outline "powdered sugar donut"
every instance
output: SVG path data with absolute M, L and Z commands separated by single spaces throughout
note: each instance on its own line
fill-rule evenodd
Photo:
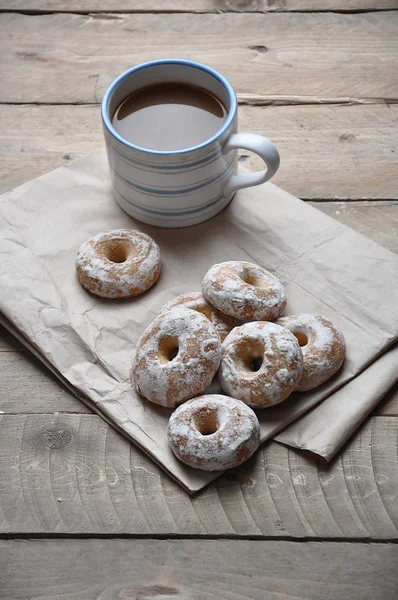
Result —
M 330 320 L 320 315 L 308 314 L 300 314 L 281 318 L 277 321 L 280 325 L 289 329 L 297 338 L 303 354 L 303 372 L 302 377 L 297 387 L 297 391 L 308 391 L 321 385 L 333 376 L 342 366 L 345 356 L 345 342 L 343 334 Z
M 203 392 L 211 382 L 219 366 L 221 355 L 221 346 L 219 336 L 210 321 L 200 313 L 183 307 L 178 307 L 159 315 L 145 331 L 138 341 L 132 375 L 137 391 L 149 400 L 163 406 L 174 407 L 188 399 Z
M 200 292 L 193 292 L 180 295 L 163 306 L 160 312 L 164 313 L 177 306 L 183 306 L 190 309 L 198 311 L 211 321 L 219 335 L 222 343 L 228 334 L 234 327 L 235 327 L 241 324 L 241 322 L 222 313 L 208 303 L 204 297 Z
M 169 419 L 168 430 L 168 440 L 174 454 L 183 462 L 194 468 L 209 471 L 216 471 L 236 467 L 249 458 L 259 446 L 259 423 L 255 414 L 248 406 L 236 399 L 221 395 L 206 395 L 188 401 L 174 411 Z
M 203 295 L 209 303 L 225 314 L 243 320 L 273 320 L 282 314 L 286 304 L 286 298 L 283 286 L 276 277 L 258 265 L 242 261 L 227 261 L 213 266 L 204 277 L 202 284 Z
M 262 322 L 247 323 L 234 329 L 227 337 L 222 346 L 222 357 L 219 376 L 223 391 L 255 408 L 262 408 L 278 404 L 287 398 L 296 387 L 302 376 L 303 364 L 303 357 L 298 341 L 290 331 L 274 323 Z
M 134 230 L 123 230 L 119 229 L 99 234 L 83 243 L 78 252 L 76 263 L 77 275 L 80 282 L 87 290 L 99 296 L 109 298 L 124 298 L 138 295 L 146 291 L 157 281 L 161 269 L 159 248 L 152 238 L 145 234 Z

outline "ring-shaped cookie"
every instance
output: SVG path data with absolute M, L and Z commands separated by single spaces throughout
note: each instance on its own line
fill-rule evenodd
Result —
M 264 408 L 278 404 L 283 401 L 293 392 L 301 378 L 303 367 L 303 357 L 298 341 L 289 330 L 274 323 L 264 321 L 247 323 L 234 329 L 227 337 L 222 346 L 222 358 L 219 373 L 219 377 L 223 390 L 229 395 L 242 401 L 255 408 Z
M 125 298 L 141 294 L 151 287 L 158 279 L 161 270 L 159 246 L 146 234 L 133 230 L 123 230 L 119 229 L 99 234 L 83 243 L 78 252 L 76 263 L 77 275 L 82 286 L 92 293 L 105 298 Z
M 278 278 L 258 265 L 243 261 L 227 261 L 213 266 L 206 274 L 202 283 L 203 294 L 207 301 L 223 313 L 232 317 L 243 320 L 272 321 L 281 315 L 286 305 L 286 297 L 283 285 Z
M 332 377 L 341 367 L 345 358 L 345 341 L 342 331 L 328 319 L 320 315 L 303 313 L 278 319 L 277 324 L 289 329 L 295 336 L 300 344 L 303 356 L 303 372 L 302 377 L 296 389 L 298 391 L 308 391 L 320 386 Z
M 220 339 L 214 327 L 208 319 L 198 312 L 182 307 L 177 307 L 159 316 L 149 325 L 140 338 L 137 344 L 136 353 L 132 371 L 132 376 L 136 388 L 139 393 L 150 401 L 163 406 L 174 407 L 187 400 L 203 392 L 211 382 L 220 364 L 221 352 Z
M 177 457 L 186 464 L 194 468 L 209 471 L 216 471 L 236 467 L 249 458 L 259 446 L 259 423 L 256 415 L 248 406 L 236 399 L 220 395 L 206 395 L 188 401 L 174 411 L 169 419 L 168 430 L 168 440 L 172 450 Z

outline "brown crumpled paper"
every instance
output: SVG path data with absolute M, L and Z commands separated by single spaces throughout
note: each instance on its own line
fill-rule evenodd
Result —
M 227 260 L 246 260 L 258 263 L 276 273 L 286 286 L 288 304 L 285 313 L 312 312 L 323 314 L 342 328 L 347 341 L 347 356 L 343 369 L 329 382 L 317 390 L 292 396 L 279 406 L 259 412 L 262 442 L 270 438 L 324 399 L 330 397 L 279 435 L 278 440 L 310 450 L 329 459 L 348 438 L 373 406 L 397 379 L 398 353 L 393 349 L 373 362 L 398 339 L 398 257 L 269 183 L 239 192 L 228 208 L 211 220 L 196 226 L 180 230 L 158 229 L 134 221 L 119 208 L 112 198 L 105 152 L 101 149 L 67 166 L 25 184 L 2 196 L 0 206 L 0 300 L 1 322 L 13 332 L 83 401 L 146 452 L 190 493 L 200 489 L 218 475 L 194 470 L 177 461 L 167 445 L 166 428 L 170 410 L 152 404 L 133 392 L 129 377 L 135 342 L 166 301 L 183 292 L 199 290 L 202 277 L 212 264 Z M 82 242 L 96 233 L 116 228 L 136 228 L 151 235 L 161 247 L 163 269 L 160 280 L 148 293 L 131 300 L 106 300 L 89 294 L 77 282 L 74 263 L 77 250 Z

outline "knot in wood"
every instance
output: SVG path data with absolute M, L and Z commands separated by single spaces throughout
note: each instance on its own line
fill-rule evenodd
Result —
M 70 431 L 63 429 L 47 429 L 41 433 L 41 440 L 43 444 L 51 449 L 60 449 L 65 447 L 69 445 L 72 439 L 72 434 Z

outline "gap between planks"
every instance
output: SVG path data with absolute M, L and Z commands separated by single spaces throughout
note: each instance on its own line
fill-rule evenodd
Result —
M 335 538 L 306 537 L 298 538 L 294 538 L 287 536 L 220 534 L 169 534 L 142 534 L 116 533 L 62 533 L 56 532 L 34 533 L 30 532 L 0 533 L 0 541 L 11 541 L 15 540 L 28 541 L 75 540 L 85 540 L 89 539 L 98 540 L 155 540 L 162 541 L 207 540 L 211 541 L 222 540 L 249 541 L 261 543 L 266 541 L 279 542 L 285 542 L 293 544 L 306 544 L 310 543 L 335 544 L 361 544 L 370 545 L 387 544 L 395 546 L 398 545 L 398 538 L 372 538 L 368 537 L 360 538 L 351 537 Z
M 178 4 L 171 0 L 162 0 L 155 2 L 142 1 L 134 3 L 123 0 L 112 1 L 96 0 L 87 1 L 40 2 L 29 0 L 22 2 L 15 0 L 5 0 L 0 8 L 0 13 L 15 13 L 31 15 L 43 15 L 59 13 L 70 14 L 92 15 L 98 18 L 116 18 L 120 14 L 213 14 L 244 13 L 255 14 L 278 13 L 308 13 L 365 14 L 375 12 L 392 12 L 398 9 L 394 0 L 375 0 L 371 2 L 339 0 L 330 1 L 318 0 L 307 2 L 300 0 L 247 0 L 234 5 L 234 0 L 179 0 Z
M 24 9 L 0 8 L 0 14 L 18 14 L 30 16 L 43 16 L 57 14 L 73 14 L 87 16 L 91 16 L 95 18 L 113 19 L 112 15 L 132 14 L 133 15 L 163 14 L 167 15 L 198 14 L 215 14 L 219 15 L 230 14 L 265 14 L 269 13 L 276 14 L 280 13 L 307 14 L 309 13 L 314 14 L 327 14 L 325 13 L 348 15 L 357 15 L 375 13 L 393 13 L 397 11 L 397 8 L 383 9 L 385 8 L 355 9 L 345 9 L 334 10 L 330 9 L 320 10 L 301 10 L 297 9 L 265 11 L 257 10 L 247 11 L 243 10 L 175 10 L 170 9 L 156 10 L 146 10 L 142 8 L 136 10 L 132 9 L 113 9 L 109 12 L 101 10 L 80 10 L 76 8 L 69 10 Z
M 298 106 L 302 105 L 309 106 L 334 105 L 339 106 L 370 105 L 384 105 L 386 106 L 398 104 L 398 98 L 385 98 L 381 97 L 369 98 L 340 97 L 320 98 L 313 96 L 298 96 L 284 95 L 272 96 L 253 94 L 243 94 L 237 93 L 238 105 L 243 106 L 259 107 L 266 106 Z M 81 106 L 96 107 L 101 106 L 101 102 L 60 102 L 30 101 L 0 101 L 0 106 Z

